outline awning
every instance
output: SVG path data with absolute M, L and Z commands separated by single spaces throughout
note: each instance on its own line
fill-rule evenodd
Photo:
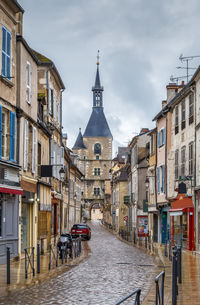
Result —
M 12 194 L 23 195 L 23 189 L 21 187 L 9 186 L 0 184 L 0 193 L 7 193 Z
M 170 216 L 178 216 L 177 212 L 181 212 L 181 213 L 185 210 L 189 208 L 194 208 L 193 201 L 191 196 L 185 196 L 185 194 L 178 194 L 176 199 L 173 202 L 172 200 L 171 209 L 168 211 L 170 212 Z M 173 213 L 176 213 L 176 214 L 177 215 L 173 215 Z M 182 215 L 182 214 L 178 214 L 180 215 Z

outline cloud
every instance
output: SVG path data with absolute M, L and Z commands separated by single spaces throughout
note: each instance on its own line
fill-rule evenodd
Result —
M 66 91 L 63 96 L 63 124 L 69 138 L 68 145 L 73 146 L 80 126 L 84 132 L 92 110 L 92 95 L 91 88 L 95 81 L 97 49 L 100 49 L 100 75 L 102 84 L 105 88 L 104 95 L 104 108 L 107 119 L 116 144 L 126 142 L 144 127 L 153 127 L 152 119 L 161 108 L 161 101 L 166 98 L 166 86 L 172 73 L 176 76 L 185 74 L 185 70 L 176 70 L 176 66 L 181 65 L 178 58 L 181 52 L 185 55 L 200 55 L 200 43 L 198 39 L 200 1 L 196 0 L 186 2 L 182 0 L 168 1 L 150 0 L 103 0 L 99 1 L 89 0 L 77 0 L 73 1 L 65 0 L 52 0 L 44 1 L 18 0 L 25 10 L 24 19 L 24 36 L 32 47 L 52 59 L 56 65 L 66 86 Z M 191 65 L 197 67 L 199 60 L 192 60 Z

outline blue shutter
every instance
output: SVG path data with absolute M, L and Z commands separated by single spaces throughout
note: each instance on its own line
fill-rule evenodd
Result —
M 163 130 L 163 134 L 162 143 L 164 146 L 165 142 L 165 127 Z
M 10 150 L 9 157 L 10 161 L 14 162 L 15 158 L 15 114 L 14 112 L 10 112 Z
M 5 72 L 6 62 L 6 58 L 5 54 L 6 50 L 6 31 L 4 27 L 2 27 L 2 53 L 1 51 L 2 63 L 1 73 L 4 77 L 6 72 L 6 70 Z
M 164 180 L 165 174 L 164 164 L 163 166 L 162 164 L 162 192 L 164 192 L 164 184 L 165 178 Z
M 157 170 L 157 192 L 159 195 L 160 191 L 160 167 L 158 167 Z
M 158 147 L 160 147 L 160 132 L 158 132 Z
M 2 105 L 0 105 L 0 159 L 2 156 Z

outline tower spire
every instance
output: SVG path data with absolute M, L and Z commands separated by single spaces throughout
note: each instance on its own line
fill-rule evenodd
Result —
M 99 55 L 100 51 L 98 49 L 97 56 L 97 67 L 95 83 L 94 87 L 92 87 L 93 95 L 93 107 L 103 107 L 103 97 L 102 93 L 103 91 L 103 87 L 102 87 L 100 82 L 99 67 L 99 60 L 100 56 Z

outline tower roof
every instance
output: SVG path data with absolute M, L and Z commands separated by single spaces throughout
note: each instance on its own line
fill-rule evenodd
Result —
M 112 135 L 106 119 L 102 107 L 94 107 L 88 123 L 84 133 L 83 137 L 112 137 Z
M 104 90 L 102 86 L 101 85 L 100 81 L 99 66 L 99 51 L 98 49 L 97 62 L 97 68 L 96 75 L 95 84 L 92 88 L 92 91 L 102 91 Z
M 79 133 L 77 137 L 76 141 L 72 149 L 86 149 L 86 147 L 83 142 L 83 137 L 81 132 L 81 128 L 79 128 Z

